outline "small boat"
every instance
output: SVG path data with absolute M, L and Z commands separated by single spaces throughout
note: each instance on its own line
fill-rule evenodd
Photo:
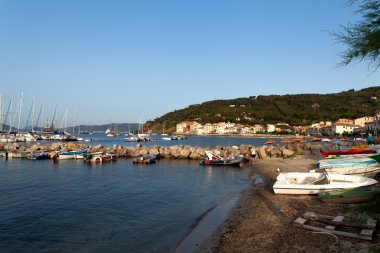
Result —
M 327 191 L 342 189 L 350 189 L 360 187 L 371 186 L 377 184 L 377 181 L 374 179 L 365 177 L 348 175 L 333 174 L 321 173 L 309 173 L 292 172 L 288 173 L 281 173 L 277 176 L 277 180 L 273 186 L 274 194 L 304 194 L 311 195 L 316 194 Z
M 81 150 L 71 151 L 58 153 L 52 158 L 55 160 L 59 160 L 76 159 L 80 159 L 84 158 L 84 154 L 87 153 L 87 149 L 83 149 Z
M 321 142 L 321 139 L 319 138 L 313 138 L 309 141 L 312 142 Z
M 138 137 L 134 135 L 130 136 L 128 136 L 124 138 L 125 141 L 130 142 L 139 142 L 139 137 Z
M 353 204 L 367 202 L 375 198 L 376 194 L 379 192 L 377 189 L 366 187 L 361 187 L 359 188 L 349 189 L 335 190 L 326 192 L 322 192 L 318 194 L 319 199 L 324 202 L 326 203 L 339 204 Z
M 324 138 L 320 140 L 323 142 L 331 142 L 331 140 L 327 138 Z
M 109 153 L 98 152 L 94 153 L 91 153 L 87 155 L 84 157 L 84 161 L 88 163 L 101 163 L 115 161 L 116 159 L 116 155 L 112 153 Z
M 280 141 L 283 143 L 290 143 L 293 141 L 287 138 L 285 138 Z
M 229 157 L 225 158 L 215 154 L 214 153 L 210 151 L 206 151 L 206 155 L 208 155 L 200 161 L 200 165 L 222 165 L 235 166 L 239 166 L 243 159 L 243 157 Z
M 267 145 L 276 144 L 276 141 L 272 140 L 268 140 L 264 142 L 264 145 Z
M 148 164 L 155 163 L 157 158 L 155 155 L 147 154 L 149 155 L 146 155 L 139 157 L 133 159 L 133 163 L 135 164 L 139 163 L 144 164 Z
M 328 168 L 335 167 L 333 168 L 346 167 L 352 167 L 373 165 L 377 165 L 378 163 L 376 160 L 368 157 L 359 156 L 361 157 L 352 156 L 354 157 L 350 157 L 338 159 L 331 159 L 319 160 L 317 163 L 317 167 L 320 168 Z
M 51 159 L 51 154 L 48 152 L 40 152 L 38 153 L 33 153 L 27 156 L 28 159 L 35 160 L 42 160 Z
M 162 137 L 162 140 L 169 141 L 173 140 L 172 139 L 171 137 Z
M 338 159 L 334 159 L 322 160 L 318 161 L 317 166 L 319 168 L 315 169 L 309 170 L 310 173 L 317 172 L 322 172 L 324 171 L 330 174 L 337 174 L 352 175 L 370 177 L 375 177 L 380 171 L 380 166 L 377 160 L 367 157 L 349 157 L 351 158 Z M 377 155 L 378 157 L 380 159 L 380 155 Z
M 294 138 L 290 140 L 292 141 L 290 142 L 295 143 L 303 143 L 307 141 L 303 138 Z
M 322 156 L 328 157 L 326 156 L 339 155 L 344 155 L 361 154 L 372 154 L 376 153 L 376 150 L 368 149 L 362 150 L 354 149 L 350 149 L 348 150 L 341 150 L 343 151 L 338 150 L 329 152 L 324 152 L 323 151 Z
M 366 157 L 353 157 L 351 158 L 337 159 L 333 159 L 319 160 L 317 163 L 317 168 L 321 169 L 330 168 L 350 168 L 367 167 L 371 167 L 371 166 L 375 167 L 379 165 L 379 164 L 376 160 Z

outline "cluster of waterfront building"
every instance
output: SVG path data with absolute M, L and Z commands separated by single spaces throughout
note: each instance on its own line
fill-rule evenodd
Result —
M 328 121 L 323 121 L 306 126 L 291 126 L 287 123 L 263 124 L 245 125 L 236 123 L 226 122 L 210 123 L 202 124 L 196 121 L 186 121 L 176 124 L 176 134 L 183 134 L 206 135 L 244 135 L 270 133 L 276 133 L 312 134 L 320 134 L 329 136 L 370 132 L 379 129 L 378 115 L 374 117 L 370 116 L 366 116 L 355 119 L 348 119 L 342 118 L 334 122 Z

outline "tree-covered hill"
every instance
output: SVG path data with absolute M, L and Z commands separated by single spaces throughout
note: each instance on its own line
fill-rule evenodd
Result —
M 183 109 L 170 112 L 152 121 L 148 121 L 145 126 L 149 129 L 158 132 L 162 131 L 163 127 L 169 132 L 174 132 L 177 123 L 187 120 L 195 120 L 203 124 L 224 121 L 246 124 L 257 124 L 285 122 L 294 125 L 306 125 L 316 122 L 329 120 L 334 121 L 340 118 L 355 118 L 370 115 L 374 115 L 378 110 L 380 113 L 380 86 L 367 88 L 358 91 L 350 90 L 339 93 L 327 94 L 310 94 L 255 96 L 225 100 L 215 100 L 193 105 Z

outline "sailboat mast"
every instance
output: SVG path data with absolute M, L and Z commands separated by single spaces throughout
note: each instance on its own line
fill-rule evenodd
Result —
M 10 128 L 11 124 L 12 121 L 11 120 L 12 109 L 13 99 L 13 94 L 12 96 L 9 103 L 6 115 L 4 122 L 4 127 L 3 127 L 5 130 L 5 125 L 9 114 L 9 126 L 7 127 Z M 10 133 L 10 131 L 8 128 L 9 131 Z
M 50 128 L 52 130 L 56 129 L 55 128 L 55 123 L 57 111 L 57 106 L 56 106 L 53 117 Z
M 75 127 L 76 120 L 75 122 L 76 118 L 76 107 L 74 110 L 73 119 L 72 134 L 73 135 L 74 135 Z
M 3 103 L 2 94 L 0 94 L 0 132 L 4 131 L 3 130 Z
M 10 126 L 8 134 L 9 133 L 10 135 L 11 130 L 13 127 L 14 122 L 16 118 L 16 114 L 13 118 L 13 121 L 12 119 Z M 16 111 L 15 109 L 16 112 L 19 111 L 20 105 L 21 105 L 21 101 L 20 101 L 17 106 Z
M 23 96 L 23 91 L 21 94 L 20 104 L 19 113 L 18 125 L 17 129 L 19 132 L 20 127 L 21 115 L 22 110 Z
M 34 129 L 33 128 L 34 123 L 35 109 L 35 96 L 33 97 L 32 112 L 32 119 L 31 126 L 32 134 Z
M 41 114 L 43 107 L 43 103 L 42 103 L 38 116 L 36 121 L 35 128 L 37 129 Z M 42 118 L 42 122 L 43 124 L 43 120 Z
M 30 110 L 28 116 L 25 126 L 25 129 L 23 130 L 27 130 L 27 129 L 31 115 L 34 109 L 35 97 L 34 95 L 32 105 Z M 32 133 L 33 131 L 33 118 L 32 121 L 32 125 L 31 123 L 32 127 Z M 34 118 L 34 114 L 33 112 L 33 116 Z
M 45 122 L 44 121 L 44 116 L 43 118 L 44 114 L 44 103 L 43 101 L 41 108 L 41 115 L 42 113 L 41 118 L 41 134 L 42 134 Z

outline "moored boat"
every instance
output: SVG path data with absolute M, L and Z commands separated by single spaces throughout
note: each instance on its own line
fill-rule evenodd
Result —
M 226 157 L 226 158 L 219 155 L 217 155 L 210 151 L 206 151 L 206 155 L 208 155 L 200 161 L 200 165 L 222 165 L 235 166 L 239 166 L 243 159 L 244 158 L 239 156 L 237 157 L 232 156 L 230 157 Z
M 51 159 L 51 155 L 50 152 L 35 152 L 37 153 L 33 153 L 27 156 L 28 159 L 35 160 L 42 160 Z
M 269 145 L 276 144 L 276 141 L 272 140 L 268 140 L 264 142 L 264 145 Z
M 84 157 L 84 161 L 88 163 L 101 163 L 115 161 L 116 159 L 116 155 L 112 153 L 111 153 L 95 152 L 97 153 L 92 153 L 87 155 Z
M 133 163 L 137 163 L 148 164 L 155 163 L 157 158 L 155 155 L 153 155 L 149 154 L 144 156 L 138 157 L 133 159 Z
M 310 195 L 317 194 L 322 192 L 340 189 L 351 189 L 353 188 L 371 186 L 377 184 L 377 181 L 374 179 L 365 177 L 348 175 L 333 174 L 321 173 L 310 173 L 291 172 L 287 173 L 280 173 L 277 178 L 277 180 L 273 186 L 274 194 L 303 194 Z
M 325 192 L 319 193 L 318 196 L 320 200 L 326 203 L 339 204 L 350 204 L 361 203 L 369 201 L 375 198 L 376 194 L 379 192 L 377 189 L 368 187 L 359 187 L 361 188 L 347 189 L 342 189 Z
M 83 149 L 81 150 L 80 150 L 64 152 L 57 153 L 53 158 L 55 160 L 59 160 L 76 159 L 82 159 L 84 158 L 84 154 L 87 153 L 87 149 Z

